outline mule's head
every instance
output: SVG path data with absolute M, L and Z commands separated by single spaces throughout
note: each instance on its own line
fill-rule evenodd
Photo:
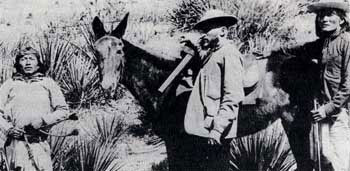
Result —
M 95 35 L 95 41 L 94 46 L 97 53 L 97 62 L 99 72 L 100 80 L 101 85 L 104 90 L 110 90 L 112 97 L 122 74 L 124 63 L 124 53 L 123 49 L 124 45 L 122 39 L 126 29 L 128 17 L 129 13 L 127 13 L 116 28 L 112 31 L 110 33 L 105 31 L 104 26 L 100 19 L 97 17 L 94 18 L 92 25 L 93 31 Z

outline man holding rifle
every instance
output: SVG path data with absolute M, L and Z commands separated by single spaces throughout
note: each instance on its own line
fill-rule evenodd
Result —
M 185 92 L 191 89 L 185 113 L 184 125 L 187 136 L 183 139 L 187 139 L 184 146 L 190 146 L 189 150 L 193 153 L 183 154 L 189 164 L 183 168 L 178 168 L 178 170 L 227 170 L 228 164 L 228 157 L 223 157 L 229 154 L 228 143 L 232 138 L 236 137 L 237 131 L 237 119 L 239 106 L 244 97 L 242 73 L 243 75 L 242 56 L 235 45 L 227 39 L 228 27 L 237 23 L 237 19 L 233 16 L 225 14 L 222 10 L 208 10 L 203 16 L 201 20 L 192 28 L 197 31 L 202 35 L 196 43 L 192 43 L 189 41 L 185 41 L 185 46 L 183 49 L 184 54 L 189 54 L 193 56 L 191 67 L 192 71 L 183 78 L 178 88 L 179 91 L 184 90 Z
M 315 144 L 310 144 L 316 149 L 313 154 L 321 154 L 320 157 L 313 155 L 316 162 L 313 167 L 316 170 L 327 170 L 344 171 L 348 169 L 349 163 L 349 133 L 349 116 L 347 107 L 350 95 L 350 48 L 349 19 L 346 14 L 349 12 L 349 2 L 342 0 L 321 0 L 320 2 L 314 3 L 308 7 L 309 11 L 316 14 L 316 30 L 317 40 L 300 45 L 288 47 L 283 47 L 277 50 L 272 51 L 269 56 L 279 56 L 278 54 L 290 55 L 300 57 L 317 63 L 320 70 L 320 80 L 321 84 L 318 95 L 314 102 L 314 110 L 311 111 L 310 121 L 307 115 L 301 116 L 297 114 L 295 120 L 290 124 L 291 128 L 288 135 L 292 150 L 297 162 L 298 170 L 312 170 L 312 166 L 307 158 L 309 158 L 307 146 L 311 120 L 314 123 L 313 130 L 317 132 L 314 133 L 316 139 L 313 140 Z
M 53 171 L 50 151 L 50 147 L 47 141 L 48 133 L 50 126 L 61 121 L 68 119 L 68 107 L 61 90 L 55 81 L 48 77 L 44 76 L 45 68 L 40 59 L 39 53 L 31 47 L 27 47 L 19 52 L 15 59 L 15 67 L 16 71 L 12 78 L 3 83 L 0 89 L 0 128 L 6 133 L 7 137 L 5 144 L 5 148 L 8 170 L 21 171 Z

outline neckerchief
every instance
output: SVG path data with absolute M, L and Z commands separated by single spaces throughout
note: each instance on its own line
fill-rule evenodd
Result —
M 45 75 L 41 73 L 37 72 L 37 73 L 32 74 L 34 75 L 29 75 L 29 76 L 19 73 L 15 73 L 12 78 L 15 81 L 23 81 L 27 83 L 37 82 L 42 81 Z

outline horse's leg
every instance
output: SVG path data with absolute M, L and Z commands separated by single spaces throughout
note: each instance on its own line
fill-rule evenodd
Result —
M 313 167 L 312 164 L 310 156 L 310 146 L 309 135 L 311 127 L 310 123 L 311 123 L 307 117 L 307 115 L 303 115 L 299 113 L 294 117 L 294 121 L 288 123 L 284 121 L 282 123 L 286 131 L 291 149 L 297 163 L 297 170 L 304 171 L 311 171 Z M 307 113 L 301 112 L 302 113 L 306 114 Z
M 166 138 L 164 138 L 167 151 L 169 166 L 169 171 L 180 171 L 193 170 L 194 165 L 199 162 L 194 161 L 199 157 L 195 157 L 196 153 L 195 150 L 197 146 L 197 143 L 193 136 L 186 134 L 184 130 L 184 117 L 186 110 L 187 103 L 190 92 L 186 92 L 177 96 L 175 101 L 171 105 L 167 113 L 167 115 L 162 115 L 161 119 L 163 123 L 161 127 L 161 130 L 164 134 Z
M 167 157 L 168 163 L 169 171 L 177 171 L 178 166 L 177 166 L 178 164 L 176 163 L 178 163 L 176 159 L 177 158 L 176 155 L 176 146 L 170 137 L 165 139 L 164 138 L 167 153 Z
M 207 169 L 209 163 L 207 161 L 208 148 L 206 148 L 207 144 L 206 145 L 207 140 L 203 138 L 190 135 L 184 133 L 182 134 L 172 135 L 172 137 L 167 141 L 166 145 L 169 164 L 169 171 L 202 171 Z

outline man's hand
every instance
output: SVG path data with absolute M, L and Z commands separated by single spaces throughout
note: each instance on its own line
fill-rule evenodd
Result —
M 189 40 L 184 37 L 182 37 L 180 38 L 180 42 L 182 45 L 180 54 L 181 52 L 181 57 L 185 57 L 188 54 L 192 56 L 194 56 L 198 54 L 198 50 L 196 46 Z
M 212 130 L 209 135 L 208 144 L 211 145 L 221 145 L 220 136 L 221 138 L 221 133 L 215 130 Z
M 36 117 L 38 118 L 33 119 L 30 123 L 33 128 L 38 129 L 43 126 L 43 119 L 40 117 Z
M 10 128 L 10 129 L 6 131 L 6 134 L 7 136 L 12 138 L 17 139 L 21 138 L 24 134 L 24 131 L 18 128 L 14 127 Z
M 72 113 L 74 114 L 69 115 L 68 120 L 74 120 L 75 121 L 79 119 L 76 113 Z
M 324 105 L 320 107 L 316 110 L 312 110 L 311 112 L 312 114 L 312 118 L 314 122 L 317 122 L 322 120 L 326 118 L 327 117 L 325 111 L 325 107 Z

